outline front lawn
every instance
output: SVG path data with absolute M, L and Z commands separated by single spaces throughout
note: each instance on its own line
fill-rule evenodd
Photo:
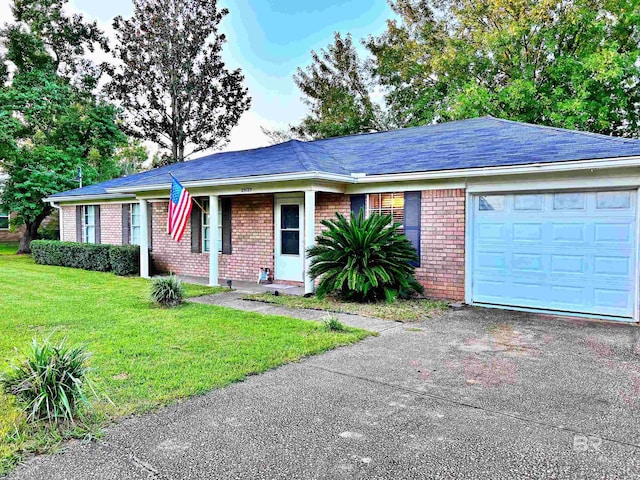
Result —
M 0 242 L 0 255 L 5 255 L 14 254 L 17 252 L 18 248 L 18 243 L 16 242 Z
M 114 418 L 155 408 L 241 380 L 247 376 L 341 345 L 353 343 L 367 336 L 367 332 L 351 329 L 343 333 L 327 331 L 321 324 L 284 317 L 268 316 L 207 305 L 189 303 L 174 309 L 165 310 L 154 307 L 147 301 L 149 282 L 139 278 L 121 278 L 112 274 L 37 265 L 27 256 L 1 255 L 0 260 L 0 287 L 2 294 L 0 305 L 0 371 L 5 371 L 14 354 L 14 346 L 24 351 L 33 337 L 43 338 L 51 335 L 54 340 L 66 337 L 70 344 L 84 344 L 93 355 L 91 360 L 92 376 L 101 398 L 92 398 L 93 415 L 87 425 L 65 435 L 81 435 Z M 56 432 L 28 428 L 10 398 L 0 394 L 0 475 L 11 469 L 23 454 L 29 451 L 49 451 L 61 438 Z M 187 294 L 193 296 L 213 292 L 209 287 L 187 286 Z
M 437 315 L 447 308 L 446 302 L 423 299 L 399 300 L 392 303 L 358 303 L 341 301 L 333 297 L 326 297 L 322 299 L 315 297 L 306 297 L 290 295 L 275 295 L 268 293 L 264 294 L 249 294 L 243 297 L 247 300 L 266 302 L 294 308 L 304 308 L 331 312 L 355 314 L 363 316 L 406 322 L 419 321 L 425 320 Z

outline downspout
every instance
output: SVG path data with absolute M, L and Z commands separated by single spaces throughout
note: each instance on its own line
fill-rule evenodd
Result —
M 54 208 L 58 210 L 59 220 L 59 239 L 61 242 L 64 237 L 63 228 L 62 210 L 62 207 L 58 204 L 57 204 L 53 201 L 49 201 L 50 205 Z

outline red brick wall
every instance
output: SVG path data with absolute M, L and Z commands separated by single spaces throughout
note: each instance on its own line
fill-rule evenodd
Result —
M 465 189 L 447 189 L 445 190 L 431 190 L 422 192 L 421 231 L 421 266 L 416 269 L 416 278 L 425 288 L 425 296 L 436 298 L 458 300 L 464 300 L 465 244 Z
M 64 241 L 74 242 L 77 241 L 76 236 L 76 205 L 67 205 L 62 207 L 61 213 L 62 217 L 61 220 L 62 236 L 61 240 Z
M 262 194 L 258 195 L 238 196 L 231 199 L 232 216 L 232 255 L 219 255 L 219 277 L 221 282 L 227 279 L 257 281 L 259 269 L 266 267 L 274 271 L 274 198 L 272 194 Z
M 334 219 L 336 212 L 346 216 L 350 216 L 350 196 L 345 194 L 341 194 L 318 192 L 316 194 L 316 205 L 315 228 L 316 235 L 319 235 L 324 228 L 319 221 L 326 219 Z
M 219 254 L 219 279 L 222 284 L 226 279 L 256 281 L 260 267 L 269 267 L 273 272 L 274 260 L 274 231 L 273 194 L 242 196 L 232 198 L 232 255 Z M 153 203 L 152 237 L 152 256 L 154 268 L 158 271 L 171 271 L 182 275 L 209 276 L 209 253 L 191 253 L 191 228 L 188 222 L 183 238 L 180 243 L 174 242 L 166 232 L 167 202 Z
M 122 203 L 113 203 L 111 204 L 104 204 L 100 205 L 101 244 L 122 245 Z

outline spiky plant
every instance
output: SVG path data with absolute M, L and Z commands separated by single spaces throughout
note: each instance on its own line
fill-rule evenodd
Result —
M 308 250 L 307 255 L 312 259 L 309 274 L 313 279 L 320 278 L 316 294 L 321 298 L 330 294 L 336 294 L 345 300 L 361 302 L 392 301 L 399 296 L 406 297 L 415 292 L 422 293 L 424 288 L 414 279 L 415 267 L 411 264 L 418 261 L 417 252 L 406 236 L 399 232 L 400 224 L 394 223 L 391 216 L 375 214 L 365 217 L 361 209 L 359 214 L 348 219 L 338 213 L 334 220 L 325 220 L 321 222 L 327 229 L 316 238 L 316 245 Z
M 173 274 L 167 277 L 161 277 L 153 279 L 151 287 L 151 300 L 156 304 L 163 307 L 171 307 L 179 305 L 183 302 L 184 294 L 184 288 L 180 279 Z
M 34 338 L 28 355 L 13 364 L 9 373 L 0 376 L 0 385 L 4 392 L 15 396 L 23 407 L 29 421 L 45 420 L 56 422 L 67 420 L 73 422 L 81 402 L 87 402 L 83 390 L 87 383 L 86 376 L 88 370 L 87 363 L 89 355 L 83 347 L 69 348 L 63 341 L 57 345 L 52 344 L 49 339 L 39 342 Z

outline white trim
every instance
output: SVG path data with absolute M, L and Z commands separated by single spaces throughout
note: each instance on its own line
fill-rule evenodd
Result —
M 47 197 L 43 199 L 43 202 L 47 202 L 51 204 L 55 202 L 73 202 L 78 203 L 87 201 L 94 201 L 98 203 L 106 203 L 100 200 L 112 200 L 114 201 L 127 199 L 135 201 L 135 194 L 113 194 L 107 193 L 105 194 L 77 195 L 53 197 Z
M 149 278 L 149 249 L 148 226 L 148 214 L 147 201 L 143 199 L 139 200 L 140 208 L 140 227 L 141 225 L 140 234 L 140 276 L 143 278 Z
M 210 248 L 209 257 L 209 286 L 219 286 L 219 267 L 218 262 L 219 262 L 217 249 L 219 232 L 218 228 L 209 228 L 209 244 Z M 211 224 L 213 218 L 217 224 L 219 204 L 219 197 L 216 195 L 209 195 L 209 212 L 210 224 Z
M 315 245 L 315 221 L 316 199 L 316 191 L 304 191 L 304 238 L 303 242 L 304 270 L 305 294 L 310 294 L 314 292 L 314 280 L 309 276 L 309 272 L 311 263 L 311 259 L 307 257 L 307 251 Z
M 635 265 L 636 269 L 634 290 L 633 297 L 634 301 L 633 322 L 640 322 L 640 302 L 639 298 L 640 288 L 640 188 L 636 192 L 636 234 L 635 238 L 636 246 Z
M 7 211 L 5 214 L 3 210 L 0 210 L 0 217 L 6 217 L 7 219 L 7 227 L 5 228 L 0 227 L 0 231 L 6 232 L 4 231 L 10 231 L 10 226 L 11 214 L 12 213 Z
M 465 303 L 472 304 L 473 295 L 472 290 L 473 286 L 472 277 L 472 272 L 473 258 L 472 254 L 473 248 L 473 227 L 474 205 L 473 195 L 467 189 L 466 193 L 465 204 L 465 266 L 464 270 L 465 280 Z
M 608 189 L 619 189 L 637 188 L 640 184 L 640 175 L 633 171 L 633 174 L 625 175 L 611 175 L 585 176 L 569 178 L 548 177 L 544 178 L 531 178 L 531 176 L 516 180 L 506 181 L 493 180 L 484 182 L 481 180 L 469 180 L 467 187 L 467 191 L 475 194 L 482 193 L 502 193 L 530 191 L 573 190 L 587 191 L 591 190 Z

